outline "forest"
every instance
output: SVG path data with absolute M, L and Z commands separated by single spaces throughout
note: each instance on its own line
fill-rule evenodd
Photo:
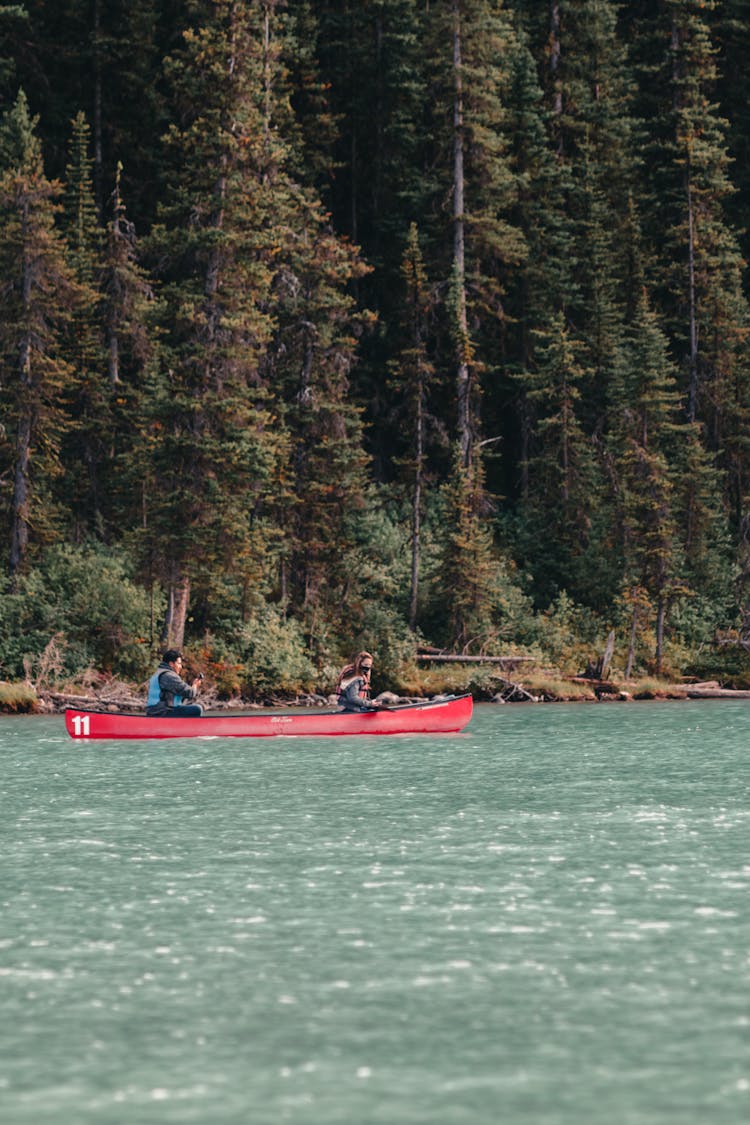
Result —
M 162 646 L 183 648 L 225 695 L 323 689 L 359 647 L 374 652 L 381 685 L 414 684 L 417 650 L 527 657 L 574 675 L 615 635 L 613 665 L 622 677 L 750 677 L 750 370 L 747 254 L 750 249 L 750 113 L 744 76 L 750 45 L 749 0 L 20 0 L 0 3 L 0 472 L 1 514 L 0 677 L 28 680 L 45 660 L 61 679 L 101 674 L 143 681 Z

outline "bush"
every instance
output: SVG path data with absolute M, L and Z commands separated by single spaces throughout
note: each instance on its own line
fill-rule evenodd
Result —
M 356 653 L 363 650 L 372 652 L 375 662 L 373 681 L 377 686 L 376 691 L 387 690 L 398 690 L 405 665 L 414 665 L 417 639 L 397 610 L 385 605 L 372 601 L 367 604 L 363 615 L 364 621 L 359 630 L 352 638 L 350 649 L 342 661 L 342 665 L 351 660 Z
M 11 592 L 8 581 L 0 592 L 0 666 L 7 678 L 23 677 L 25 665 L 37 663 L 52 638 L 56 638 L 62 656 L 61 677 L 75 676 L 92 664 L 98 669 L 126 677 L 143 679 L 151 664 L 150 644 L 151 610 L 149 595 L 128 578 L 126 557 L 105 547 L 59 545 L 50 549 L 36 567 L 18 580 L 16 591 Z
M 0 711 L 8 713 L 23 713 L 34 712 L 38 710 L 38 701 L 35 691 L 26 684 L 20 683 L 10 683 L 0 682 Z
M 567 593 L 562 592 L 551 606 L 539 616 L 537 624 L 539 645 L 547 659 L 565 673 L 575 675 L 584 669 L 593 656 L 603 649 L 608 628 L 591 610 L 576 604 Z
M 301 628 L 295 620 L 285 620 L 279 610 L 272 606 L 263 606 L 240 632 L 241 658 L 245 665 L 243 691 L 251 696 L 278 692 L 292 694 L 313 690 L 316 678 L 316 670 L 307 653 Z

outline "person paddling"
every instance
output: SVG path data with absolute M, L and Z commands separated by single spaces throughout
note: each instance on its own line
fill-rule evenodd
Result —
M 196 677 L 190 685 L 181 678 L 183 659 L 182 655 L 178 650 L 170 649 L 164 652 L 161 662 L 149 682 L 146 714 L 155 717 L 198 717 L 203 715 L 203 708 L 201 704 L 191 702 L 185 704 L 182 700 L 195 700 L 202 677 Z
M 382 709 L 370 700 L 370 680 L 373 664 L 373 658 L 371 654 L 363 651 L 358 654 L 353 663 L 345 666 L 340 673 L 337 685 L 337 697 L 339 705 L 346 711 L 358 712 L 368 710 L 377 710 Z

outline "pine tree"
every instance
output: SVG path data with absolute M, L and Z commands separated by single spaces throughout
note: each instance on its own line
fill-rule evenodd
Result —
M 166 264 L 162 285 L 164 369 L 151 403 L 151 433 L 160 436 L 151 458 L 155 473 L 149 505 L 149 552 L 173 594 L 172 636 L 181 639 L 191 587 L 199 621 L 209 624 L 212 585 L 232 556 L 242 592 L 243 613 L 248 611 L 247 595 L 275 594 L 312 618 L 325 600 L 326 588 L 337 591 L 345 535 L 341 525 L 353 503 L 361 503 L 360 413 L 347 401 L 347 375 L 352 362 L 356 316 L 345 287 L 359 272 L 355 254 L 331 233 L 315 194 L 292 175 L 295 162 L 285 135 L 295 124 L 284 79 L 285 54 L 291 47 L 281 4 L 269 2 L 250 8 L 236 0 L 214 0 L 192 6 L 199 23 L 185 32 L 182 48 L 167 62 L 174 95 L 175 119 L 165 142 L 175 161 L 161 228 L 154 234 L 152 249 Z M 282 527 L 292 548 L 278 584 Z
M 28 32 L 28 11 L 24 4 L 14 4 L 1 3 L 0 8 L 0 99 L 4 101 L 3 95 L 12 82 L 15 76 L 15 60 L 19 52 L 20 40 L 22 35 Z
M 289 457 L 282 474 L 272 514 L 284 544 L 280 552 L 280 582 L 275 592 L 286 609 L 302 618 L 309 644 L 320 645 L 332 617 L 339 615 L 351 583 L 353 559 L 360 550 L 360 527 L 364 503 L 366 459 L 363 451 L 361 411 L 349 392 L 357 338 L 371 321 L 369 312 L 357 310 L 349 289 L 368 272 L 354 248 L 334 234 L 313 188 L 298 179 L 299 154 L 293 146 L 298 135 L 291 109 L 291 92 L 286 78 L 287 64 L 293 68 L 299 46 L 281 10 L 269 4 L 264 13 L 264 94 L 262 115 L 265 143 L 259 155 L 260 176 L 272 216 L 266 237 L 273 248 L 273 273 L 269 309 L 273 312 L 274 330 L 260 367 L 263 381 L 275 394 L 280 420 L 289 442 Z
M 712 101 L 717 81 L 716 53 L 708 20 L 716 6 L 713 0 L 662 0 L 653 16 L 641 49 L 641 66 L 652 76 L 648 101 L 644 94 L 644 114 L 648 112 L 647 169 L 651 194 L 644 215 L 646 232 L 660 252 L 657 293 L 666 315 L 666 324 L 681 364 L 687 417 L 703 422 L 710 448 L 717 450 L 736 439 L 738 399 L 746 399 L 747 369 L 743 353 L 748 327 L 748 311 L 741 284 L 742 265 L 736 240 L 724 213 L 733 192 L 726 141 L 727 124 Z
M 421 530 L 427 467 L 427 431 L 430 418 L 428 397 L 435 370 L 428 353 L 427 340 L 432 301 L 420 246 L 417 224 L 412 224 L 404 253 L 402 269 L 405 295 L 404 306 L 404 345 L 396 360 L 391 364 L 389 386 L 395 394 L 410 430 L 407 455 L 400 460 L 408 475 L 411 512 L 411 571 L 408 618 L 411 631 L 416 629 L 419 595 L 421 540 Z
M 654 607 L 656 618 L 655 668 L 661 669 L 667 614 L 676 598 L 687 593 L 684 577 L 684 555 L 680 548 L 680 526 L 677 508 L 676 489 L 679 473 L 671 455 L 689 436 L 687 423 L 679 421 L 679 395 L 674 367 L 669 358 L 666 339 L 642 292 L 631 324 L 617 353 L 611 398 L 612 431 L 610 441 L 617 473 L 622 535 L 623 597 L 631 612 L 629 670 L 633 660 L 634 639 L 647 606 Z
M 149 315 L 154 297 L 153 287 L 139 260 L 139 250 L 135 227 L 128 217 L 121 190 L 121 178 L 122 166 L 118 163 L 110 203 L 110 217 L 107 223 L 105 248 L 103 254 L 101 289 L 104 303 L 108 382 L 113 389 L 123 380 L 123 366 L 127 375 L 142 370 L 152 353 L 152 344 L 149 332 Z
M 61 336 L 70 323 L 82 296 L 66 261 L 65 247 L 54 225 L 60 209 L 61 184 L 47 179 L 43 169 L 41 148 L 23 91 L 0 124 L 0 267 L 4 280 L 0 310 L 0 349 L 8 475 L 11 479 L 9 540 L 9 566 L 11 575 L 17 575 L 25 565 L 29 550 L 54 533 L 57 514 L 50 504 L 51 483 L 60 471 L 59 449 L 65 426 L 62 405 L 65 386 L 72 368 L 61 356 Z
M 435 78 L 435 112 L 446 118 L 450 107 L 451 133 L 436 131 L 438 151 L 445 165 L 444 185 L 451 200 L 449 257 L 445 256 L 447 268 L 447 308 L 456 391 L 456 433 L 467 467 L 481 434 L 480 399 L 482 386 L 493 388 L 497 375 L 503 317 L 503 299 L 509 270 L 521 261 L 526 253 L 525 239 L 509 219 L 517 189 L 508 152 L 506 104 L 511 72 L 510 61 L 518 47 L 509 16 L 501 5 L 481 0 L 458 0 L 436 10 L 430 33 L 439 65 Z
M 571 292 L 569 282 L 571 250 L 558 162 L 548 141 L 548 113 L 545 109 L 535 61 L 524 33 L 514 59 L 508 98 L 508 122 L 509 154 L 518 185 L 517 198 L 511 213 L 512 220 L 522 233 L 528 247 L 527 255 L 510 276 L 508 286 L 508 323 L 505 334 L 506 366 L 513 377 L 530 370 L 534 362 L 534 331 L 550 321 L 556 311 L 564 308 Z M 519 494 L 521 503 L 528 499 L 530 450 L 535 417 L 534 405 L 525 392 L 525 384 L 517 378 L 498 420 L 504 436 L 503 448 L 508 462 L 506 493 L 513 499 Z
M 319 191 L 330 205 L 335 228 L 358 244 L 372 271 L 355 281 L 352 290 L 361 305 L 378 315 L 377 328 L 360 336 L 358 364 L 352 374 L 352 392 L 364 408 L 367 446 L 379 476 L 388 478 L 394 471 L 391 454 L 400 439 L 392 418 L 382 373 L 401 345 L 399 339 L 402 250 L 411 222 L 418 221 L 428 244 L 433 237 L 431 206 L 437 195 L 428 113 L 430 99 L 424 31 L 429 12 L 421 0 L 337 0 L 313 5 L 318 22 L 317 57 L 327 96 L 322 137 L 330 137 L 329 122 L 335 126 L 335 137 L 327 149 L 329 168 Z
M 108 186 L 112 181 L 118 159 L 127 154 L 125 190 L 140 230 L 153 220 L 157 200 L 158 138 L 165 127 L 162 83 L 159 72 L 163 55 L 181 30 L 185 5 L 168 0 L 36 0 L 29 6 L 28 28 L 16 59 L 16 72 L 40 118 L 40 129 L 48 167 L 62 179 L 67 158 L 70 119 L 81 109 L 91 125 L 92 181 L 99 218 L 102 222 Z
M 112 422 L 104 373 L 105 363 L 101 322 L 101 296 L 98 289 L 102 268 L 102 231 L 99 225 L 93 190 L 93 160 L 90 154 L 90 128 L 84 114 L 80 111 L 73 120 L 66 180 L 64 215 L 64 229 L 67 240 L 69 264 L 84 297 L 73 317 L 64 349 L 73 370 L 68 389 L 68 412 L 73 423 L 66 438 L 62 456 L 66 469 L 65 487 L 67 499 L 79 530 L 102 530 L 103 501 L 101 477 L 111 442 Z
M 240 571 L 253 547 L 253 512 L 276 471 L 280 437 L 272 435 L 274 418 L 259 373 L 259 363 L 272 331 L 271 313 L 263 309 L 270 292 L 273 246 L 264 243 L 271 220 L 269 199 L 263 199 L 258 166 L 264 139 L 261 41 L 254 14 L 232 0 L 207 1 L 189 6 L 196 25 L 185 31 L 180 48 L 166 61 L 176 118 L 164 140 L 171 174 L 162 224 L 152 237 L 151 252 L 163 262 L 163 367 L 151 385 L 145 408 L 148 475 L 146 544 L 150 564 L 167 588 L 169 607 L 163 640 L 179 647 L 183 641 L 193 586 L 205 600 L 215 571 L 229 557 Z
M 528 498 L 522 516 L 520 542 L 524 556 L 533 553 L 538 600 L 543 604 L 553 600 L 559 591 L 567 589 L 577 598 L 590 604 L 599 582 L 591 557 L 597 560 L 599 534 L 597 501 L 602 491 L 600 472 L 591 440 L 583 428 L 580 417 L 582 388 L 590 374 L 581 360 L 582 347 L 570 330 L 562 314 L 558 314 L 547 328 L 533 330 L 534 368 L 518 377 L 535 412 L 535 439 L 530 449 Z
M 436 592 L 447 624 L 443 640 L 465 654 L 471 649 L 483 652 L 490 650 L 499 631 L 496 614 L 501 598 L 500 571 L 490 528 L 482 515 L 486 500 L 481 465 L 476 461 L 467 467 L 464 463 L 464 452 L 460 445 L 456 445 L 452 475 L 444 486 L 444 546 Z

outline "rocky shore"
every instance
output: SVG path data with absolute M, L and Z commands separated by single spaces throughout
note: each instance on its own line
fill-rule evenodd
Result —
M 388 704 L 415 702 L 439 695 L 471 690 L 476 701 L 495 703 L 626 702 L 647 700 L 724 699 L 750 699 L 750 691 L 725 687 L 715 680 L 690 683 L 673 683 L 648 680 L 624 683 L 583 678 L 513 681 L 498 677 L 477 691 L 470 686 L 459 688 L 454 684 L 446 685 L 443 690 L 426 692 L 418 695 L 383 692 L 375 697 L 377 701 Z M 67 708 L 75 708 L 140 713 L 144 706 L 144 692 L 133 685 L 114 680 L 83 692 L 53 690 L 20 683 L 0 683 L 0 713 L 61 713 Z M 212 712 L 291 707 L 329 707 L 335 705 L 336 696 L 311 693 L 287 697 L 271 695 L 261 700 L 238 698 L 220 700 L 208 685 L 202 694 L 203 705 Z

